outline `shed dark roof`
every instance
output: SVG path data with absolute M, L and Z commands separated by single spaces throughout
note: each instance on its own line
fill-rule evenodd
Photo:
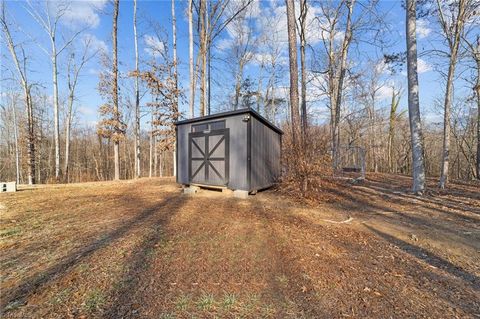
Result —
M 197 117 L 195 118 L 178 121 L 174 125 L 180 125 L 193 123 L 208 120 L 227 117 L 241 114 L 245 114 L 249 113 L 265 125 L 269 127 L 276 132 L 280 134 L 284 134 L 282 130 L 273 124 L 253 109 L 246 108 L 237 110 L 230 111 L 217 113 L 201 117 Z

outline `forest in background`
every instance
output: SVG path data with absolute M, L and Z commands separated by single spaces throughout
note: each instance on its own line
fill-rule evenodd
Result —
M 467 180 L 480 179 L 480 67 L 479 0 L 435 1 L 406 1 L 404 5 L 406 31 L 398 41 L 406 44 L 406 51 L 393 51 L 390 39 L 395 38 L 388 14 L 380 10 L 378 1 L 341 0 L 337 1 L 290 0 L 268 3 L 244 0 L 202 0 L 183 2 L 171 1 L 171 21 L 150 21 L 148 28 L 154 36 L 148 41 L 151 54 L 148 59 L 139 57 L 136 13 L 142 2 L 129 2 L 133 15 L 131 26 L 135 34 L 131 59 L 136 65 L 130 70 L 119 72 L 118 43 L 123 37 L 118 30 L 119 0 L 107 3 L 102 13 L 111 20 L 111 50 L 95 48 L 85 26 L 74 30 L 62 30 L 62 19 L 70 10 L 71 2 L 25 2 L 22 6 L 50 41 L 43 44 L 25 36 L 21 22 L 9 12 L 10 2 L 2 2 L 0 23 L 2 30 L 2 64 L 0 120 L 0 180 L 27 183 L 78 182 L 174 175 L 174 122 L 179 119 L 239 108 L 252 108 L 284 129 L 284 179 L 298 184 L 305 191 L 317 176 L 331 175 L 342 147 L 355 145 L 365 148 L 367 171 L 414 175 L 414 192 L 423 192 L 425 176 L 438 177 L 440 187 L 447 187 L 448 178 Z M 435 108 L 442 118 L 442 123 L 427 121 L 420 115 L 425 106 L 419 104 L 417 50 L 416 45 L 417 25 L 426 20 L 435 34 L 429 48 L 423 51 L 422 58 L 434 65 L 442 80 L 439 84 Z M 94 60 L 99 62 L 98 93 L 105 103 L 98 105 L 98 119 L 96 127 L 81 124 L 76 109 L 78 84 L 86 70 L 85 65 Z M 189 60 L 179 62 L 177 56 L 176 15 L 188 21 Z M 35 68 L 29 48 L 39 46 L 51 63 L 51 73 L 44 75 L 42 84 L 32 78 Z M 210 74 L 228 73 L 232 80 L 226 89 L 212 90 L 222 80 Z M 184 71 L 189 84 L 183 88 L 178 81 Z M 258 19 L 258 7 L 273 14 Z M 386 93 L 390 95 L 390 103 L 382 103 L 380 97 Z M 250 64 L 258 65 L 255 74 L 247 71 Z M 408 84 L 403 85 L 396 79 L 406 75 Z M 178 3 L 186 7 L 181 11 L 175 8 Z M 399 107 L 408 104 L 408 111 Z

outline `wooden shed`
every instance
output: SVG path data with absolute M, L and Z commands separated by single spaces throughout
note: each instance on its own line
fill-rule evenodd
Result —
M 278 180 L 281 174 L 281 139 L 283 132 L 258 113 L 251 109 L 241 109 L 176 122 L 177 182 L 184 185 L 194 185 L 216 187 L 224 187 L 234 190 L 241 190 L 251 192 L 270 187 Z

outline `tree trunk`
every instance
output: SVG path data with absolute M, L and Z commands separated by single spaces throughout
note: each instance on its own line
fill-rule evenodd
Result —
M 113 76 L 112 83 L 112 96 L 114 112 L 115 122 L 116 122 L 114 130 L 116 131 L 114 142 L 114 180 L 119 180 L 120 178 L 119 148 L 118 132 L 119 118 L 118 91 L 118 65 L 117 42 L 117 24 L 118 20 L 119 0 L 114 0 L 113 26 L 112 35 L 113 59 L 112 68 L 113 68 L 112 72 Z
M 16 183 L 20 185 L 20 163 L 19 156 L 18 137 L 17 124 L 16 113 L 15 104 L 16 103 L 12 102 L 12 108 L 14 136 L 15 153 L 15 157 L 16 177 Z
M 26 70 L 26 58 L 24 53 L 24 61 L 21 63 L 15 50 L 15 46 L 6 20 L 5 9 L 6 11 L 6 6 L 5 2 L 2 6 L 2 14 L 0 22 L 1 22 L 4 35 L 11 55 L 19 76 L 20 77 L 24 95 L 25 105 L 27 116 L 27 145 L 28 167 L 28 182 L 30 185 L 35 184 L 36 180 L 35 169 L 35 137 L 33 109 L 33 104 L 30 92 L 30 86 L 27 79 Z M 24 52 L 22 47 L 19 48 Z M 22 70 L 22 64 L 24 68 Z
M 477 40 L 479 44 L 478 50 L 476 53 L 477 75 L 476 85 L 475 87 L 477 102 L 477 144 L 476 165 L 476 177 L 479 181 L 480 179 L 480 40 Z
M 257 97 L 257 113 L 258 111 L 261 115 L 261 107 L 263 95 L 262 93 L 263 89 L 263 75 L 264 65 L 263 60 L 260 66 L 259 74 L 258 78 Z M 264 111 L 264 116 L 266 116 L 266 115 Z M 264 110 L 265 112 L 265 107 L 264 106 Z
M 423 139 L 419 103 L 419 91 L 417 67 L 416 27 L 416 0 L 407 0 L 406 7 L 406 34 L 407 56 L 408 91 L 408 105 L 411 136 L 413 185 L 412 189 L 415 194 L 422 194 L 425 189 L 425 175 L 424 152 Z
M 306 81 L 307 83 L 306 74 L 306 62 L 305 58 L 306 38 L 306 26 L 307 4 L 307 0 L 300 0 L 300 19 L 299 17 L 300 24 L 300 35 L 301 73 L 301 111 L 302 135 L 303 143 L 305 143 L 308 124 L 307 113 L 307 105 L 306 98 L 307 100 L 306 87 Z
M 352 35 L 352 22 L 353 8 L 355 4 L 355 0 L 351 0 L 350 2 L 347 2 L 348 12 L 345 33 L 342 45 L 340 68 L 338 71 L 338 78 L 334 78 L 333 85 L 334 93 L 333 91 L 334 97 L 333 101 L 335 104 L 331 107 L 334 107 L 333 117 L 334 115 L 334 122 L 332 136 L 333 142 L 333 161 L 334 169 L 337 168 L 339 153 L 340 139 L 340 126 L 343 85 L 346 69 L 347 57 Z
M 439 185 L 441 189 L 445 188 L 448 181 L 449 162 L 450 144 L 451 129 L 450 122 L 451 112 L 451 108 L 453 96 L 453 83 L 455 71 L 456 61 L 456 52 L 450 57 L 450 61 L 447 79 L 447 84 L 445 96 L 444 107 L 444 120 L 443 143 L 441 173 Z
M 159 156 L 158 154 L 159 166 L 159 177 L 163 177 L 163 162 L 164 152 L 160 152 Z
M 134 149 L 135 147 L 134 168 L 134 176 L 137 178 L 141 177 L 141 167 L 140 163 L 141 159 L 140 132 L 140 108 L 139 85 L 139 60 L 138 47 L 137 24 L 137 0 L 134 0 L 134 6 L 133 25 L 134 37 L 135 59 L 135 73 L 136 73 L 134 86 L 135 84 L 135 136 Z
M 388 169 L 389 173 L 396 173 L 396 172 L 393 167 L 393 154 L 395 135 L 395 131 L 396 111 L 398 107 L 399 103 L 399 95 L 395 93 L 395 90 L 393 89 L 391 104 L 390 111 L 389 122 L 388 145 L 387 155 L 388 157 Z
M 200 97 L 200 117 L 205 115 L 206 102 L 205 104 L 206 98 L 206 84 L 207 80 L 206 75 L 207 60 L 206 53 L 207 55 L 206 48 L 206 39 L 207 35 L 206 26 L 206 0 L 200 0 L 200 9 L 199 13 L 200 27 L 200 50 L 199 54 L 201 55 L 201 69 L 200 76 L 201 74 Z
M 24 88 L 26 102 L 27 112 L 27 123 L 28 129 L 27 140 L 28 148 L 27 152 L 28 158 L 28 182 L 31 186 L 36 183 L 35 176 L 35 133 L 34 126 L 33 105 L 29 86 Z
M 51 35 L 52 47 L 52 64 L 53 86 L 53 93 L 54 115 L 54 133 L 55 155 L 55 178 L 58 183 L 60 176 L 60 148 L 59 125 L 59 111 L 58 88 L 58 79 L 57 56 L 55 38 L 55 34 Z
M 240 93 L 241 89 L 241 83 L 243 79 L 243 63 L 241 60 L 238 66 L 238 71 L 236 77 L 235 90 L 234 109 L 235 110 L 237 110 L 239 106 Z
M 73 110 L 74 94 L 71 87 L 71 91 L 69 95 L 68 103 L 68 107 L 65 126 L 66 127 L 65 136 L 65 142 L 64 175 L 64 179 L 65 177 L 67 184 L 69 181 L 69 170 L 70 148 L 71 126 L 73 114 Z
M 190 92 L 190 97 L 189 104 L 190 114 L 190 118 L 194 117 L 195 84 L 194 63 L 194 58 L 193 35 L 193 0 L 189 0 L 188 13 L 189 37 L 189 58 Z
M 177 60 L 176 29 L 176 25 L 175 4 L 175 0 L 172 0 L 171 4 L 172 16 L 172 26 L 173 48 L 173 56 L 174 70 L 175 92 L 175 107 L 174 105 L 175 113 L 175 121 L 177 120 L 178 106 L 178 73 Z M 174 140 L 173 151 L 173 176 L 177 176 L 176 157 L 176 143 Z M 176 135 L 175 138 L 176 140 Z
M 153 171 L 152 172 L 153 166 L 153 146 L 154 148 L 153 141 L 153 126 L 152 124 L 151 128 L 149 144 L 149 176 L 151 179 L 152 175 Z M 152 114 L 152 123 L 153 121 L 153 112 Z
M 446 89 L 444 103 L 444 125 L 443 144 L 441 176 L 440 177 L 439 187 L 443 189 L 445 188 L 448 182 L 448 178 L 451 128 L 450 125 L 451 110 L 453 97 L 453 84 L 458 53 L 461 37 L 463 33 L 465 19 L 466 1 L 462 0 L 458 1 L 458 12 L 457 16 L 453 15 L 450 18 L 450 26 L 443 12 L 443 7 L 439 0 L 437 0 L 438 12 L 442 29 L 445 37 L 449 45 L 450 52 L 449 67 L 447 78 Z
M 371 130 L 371 146 L 373 165 L 373 170 L 376 174 L 378 171 L 378 163 L 377 156 L 376 141 L 378 140 L 378 136 L 376 136 L 376 116 L 375 97 L 375 93 L 372 93 L 371 98 L 371 126 L 370 124 Z M 375 90 L 372 91 L 375 92 Z
M 295 9 L 293 0 L 286 0 L 287 16 L 287 25 L 288 33 L 289 53 L 290 79 L 290 103 L 291 115 L 292 137 L 293 144 L 294 146 L 298 145 L 297 136 L 298 138 L 299 114 L 299 108 L 298 79 L 297 47 L 295 20 Z
M 205 53 L 203 57 L 204 69 L 203 79 L 204 95 L 204 111 L 203 115 L 210 115 L 211 108 L 210 105 L 210 48 L 211 44 L 210 33 L 210 23 L 209 19 L 210 7 L 211 1 L 206 1 L 205 8 L 205 35 L 204 39 L 205 43 Z
M 153 140 L 154 158 L 154 176 L 156 177 L 158 176 L 157 172 L 158 166 L 158 153 L 157 140 L 157 136 L 154 135 Z

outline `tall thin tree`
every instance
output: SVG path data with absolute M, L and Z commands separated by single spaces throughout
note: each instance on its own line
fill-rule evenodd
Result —
M 179 93 L 178 88 L 178 72 L 177 49 L 177 44 L 176 25 L 175 4 L 175 0 L 172 0 L 171 3 L 172 25 L 173 52 L 174 84 L 175 95 L 174 100 L 174 109 L 176 114 L 178 114 L 178 97 Z M 176 142 L 173 145 L 173 176 L 176 176 L 177 172 L 176 161 Z M 175 117 L 174 121 L 178 120 Z
M 70 2 L 61 2 L 55 3 L 48 1 L 45 2 L 45 8 L 34 6 L 29 0 L 28 4 L 27 11 L 38 24 L 47 34 L 50 42 L 50 49 L 48 50 L 39 42 L 39 47 L 50 57 L 52 69 L 53 104 L 54 110 L 54 135 L 55 157 L 55 179 L 59 180 L 61 171 L 60 168 L 60 138 L 59 113 L 58 66 L 58 60 L 60 55 L 83 31 L 83 29 L 79 30 L 60 45 L 58 39 L 59 28 L 61 20 L 70 10 Z
M 340 64 L 337 76 L 334 80 L 334 96 L 333 100 L 334 104 L 334 124 L 333 133 L 334 131 L 333 142 L 333 147 L 334 165 L 336 169 L 339 155 L 340 139 L 340 116 L 342 103 L 343 89 L 343 84 L 345 77 L 347 65 L 347 58 L 348 52 L 352 38 L 352 27 L 353 9 L 355 4 L 355 0 L 347 0 L 347 4 L 348 11 L 344 37 L 341 48 L 340 59 Z
M 293 0 L 286 0 L 287 22 L 289 53 L 290 79 L 290 106 L 292 134 L 292 138 L 294 145 L 298 142 L 297 139 L 298 135 L 299 123 L 299 104 L 298 81 L 298 73 L 297 50 L 297 43 L 295 19 L 295 8 Z
M 135 177 L 138 178 L 141 176 L 141 160 L 140 125 L 140 104 L 139 81 L 139 61 L 138 46 L 137 23 L 137 0 L 134 0 L 133 27 L 134 37 L 135 59 L 135 81 L 134 85 L 135 95 L 135 140 L 134 146 L 135 150 L 135 158 L 134 162 L 135 170 Z
M 446 88 L 444 102 L 444 125 L 443 144 L 441 176 L 439 184 L 440 188 L 445 188 L 448 180 L 451 127 L 450 121 L 451 119 L 451 110 L 453 98 L 453 89 L 455 73 L 461 39 L 464 32 L 464 28 L 467 10 L 468 0 L 460 0 L 454 3 L 447 3 L 443 1 L 437 0 L 437 7 L 438 17 L 443 35 L 448 45 L 449 52 L 449 65 L 446 83 Z
M 23 45 L 19 43 L 14 43 L 10 29 L 10 27 L 6 17 L 6 2 L 1 2 L 1 15 L 0 22 L 7 45 L 20 80 L 24 95 L 25 109 L 27 117 L 27 145 L 28 167 L 28 184 L 35 184 L 36 180 L 35 149 L 35 142 L 36 138 L 35 133 L 35 122 L 33 112 L 33 103 L 31 93 L 31 84 L 29 81 L 27 74 L 27 57 Z M 20 57 L 16 50 L 20 51 L 21 56 Z
M 195 84 L 194 63 L 194 58 L 193 35 L 193 0 L 189 0 L 188 7 L 188 11 L 189 45 L 189 65 L 190 87 L 190 98 L 189 102 L 190 118 L 194 117 Z
M 337 168 L 339 152 L 340 136 L 340 127 L 341 111 L 343 91 L 343 85 L 346 73 L 348 52 L 351 44 L 354 26 L 353 20 L 353 11 L 355 4 L 355 0 L 343 0 L 332 6 L 332 2 L 319 2 L 323 16 L 321 19 L 325 18 L 328 23 L 320 24 L 320 27 L 324 48 L 327 53 L 327 59 L 328 63 L 326 72 L 327 76 L 327 92 L 329 97 L 330 117 L 330 128 L 332 152 L 332 162 L 334 170 Z M 344 30 L 338 30 L 341 20 L 343 11 L 345 6 L 347 10 L 346 22 Z M 359 18 L 356 22 L 357 26 L 363 21 L 361 17 L 368 16 L 365 14 L 361 14 Z M 339 44 L 338 36 L 343 32 L 343 38 Z M 367 7 L 363 10 L 371 10 L 370 6 Z
M 390 107 L 388 136 L 387 153 L 388 169 L 390 173 L 396 173 L 393 167 L 393 155 L 395 136 L 395 128 L 397 117 L 396 113 L 399 105 L 401 90 L 395 90 L 395 87 L 392 87 L 392 97 Z
M 408 100 L 409 119 L 411 135 L 412 161 L 413 163 L 412 168 L 413 184 L 412 191 L 417 194 L 422 194 L 425 189 L 425 175 L 424 150 L 420 112 L 419 101 L 419 90 L 417 64 L 416 21 L 416 0 L 406 0 L 406 35 L 407 57 Z
M 302 135 L 302 139 L 304 143 L 306 138 L 308 122 L 307 117 L 307 94 L 306 63 L 306 59 L 305 55 L 306 45 L 306 24 L 308 9 L 307 4 L 307 0 L 300 0 L 300 6 L 299 27 L 300 47 L 301 75 L 301 113 Z
M 118 89 L 118 44 L 117 40 L 119 4 L 119 0 L 114 0 L 113 24 L 112 27 L 112 47 L 113 51 L 112 68 L 112 97 L 114 117 L 118 121 L 120 116 L 119 112 Z M 120 177 L 120 170 L 119 147 L 119 142 L 118 138 L 114 138 L 114 179 L 119 181 Z
M 480 181 L 480 35 L 478 35 L 472 40 L 470 40 L 465 37 L 464 40 L 468 51 L 474 61 L 475 65 L 475 70 L 476 74 L 475 77 L 475 81 L 473 84 L 473 88 L 474 94 L 476 98 L 477 110 L 477 121 L 476 126 L 477 130 L 476 134 L 477 140 L 476 165 L 476 178 Z
M 84 44 L 84 49 L 78 64 L 75 60 L 75 55 L 72 51 L 67 66 L 67 77 L 68 95 L 67 110 L 65 128 L 65 145 L 64 168 L 64 173 L 63 175 L 66 181 L 69 182 L 70 160 L 70 151 L 71 129 L 73 118 L 73 106 L 75 98 L 75 93 L 81 71 L 88 61 L 96 55 L 98 51 L 90 52 L 92 40 L 91 38 L 87 38 Z
M 15 152 L 15 159 L 16 183 L 19 184 L 20 182 L 20 156 L 19 152 L 18 133 L 17 122 L 15 102 L 16 102 L 16 95 L 12 97 L 11 104 L 13 123 L 14 142 Z

